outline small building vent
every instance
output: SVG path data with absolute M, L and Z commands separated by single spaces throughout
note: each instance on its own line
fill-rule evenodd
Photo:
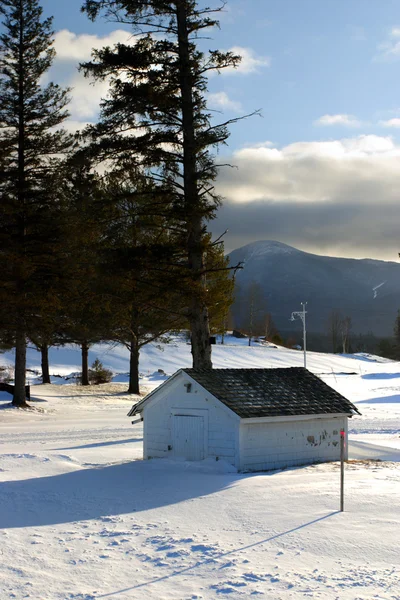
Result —
M 191 393 L 192 388 L 192 384 L 190 383 L 185 383 L 184 386 L 186 388 L 186 392 L 189 393 Z

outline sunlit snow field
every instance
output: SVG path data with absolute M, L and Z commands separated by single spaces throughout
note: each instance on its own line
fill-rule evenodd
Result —
M 129 359 L 126 349 L 98 345 L 91 349 L 90 363 L 97 357 L 117 374 L 112 384 L 85 389 L 53 376 L 54 385 L 32 385 L 33 411 L 10 409 L 10 395 L 0 392 L 0 598 L 47 600 L 139 599 L 182 600 L 259 597 L 268 600 L 307 598 L 330 600 L 400 600 L 399 552 L 400 528 L 400 363 L 365 355 L 348 356 L 308 353 L 307 367 L 356 404 L 363 416 L 350 419 L 350 462 L 346 465 L 345 512 L 339 513 L 339 465 L 334 463 L 268 473 L 238 474 L 228 465 L 207 460 L 197 464 L 164 460 L 142 461 L 142 425 L 133 425 L 126 415 L 135 398 L 125 393 Z M 303 352 L 256 345 L 249 348 L 246 341 L 229 339 L 213 348 L 214 367 L 270 367 L 303 366 Z M 140 366 L 143 390 L 151 390 L 166 378 L 157 372 L 159 368 L 169 375 L 181 367 L 191 366 L 190 346 L 176 336 L 169 345 L 151 344 L 143 350 Z M 53 375 L 67 375 L 80 369 L 79 351 L 71 347 L 51 350 L 51 368 Z M 39 369 L 40 354 L 30 349 L 28 358 L 29 368 Z M 0 355 L 1 364 L 13 362 L 12 354 Z

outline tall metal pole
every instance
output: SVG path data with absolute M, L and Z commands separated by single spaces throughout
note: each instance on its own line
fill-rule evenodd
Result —
M 301 319 L 303 324 L 303 341 L 304 363 L 304 368 L 306 368 L 306 315 L 307 311 L 305 310 L 307 303 L 306 301 L 305 303 L 301 303 L 303 308 L 303 310 L 302 311 L 298 311 L 292 312 L 291 318 L 292 322 L 297 317 Z
M 306 368 L 306 313 L 305 309 L 306 303 L 302 303 L 303 309 L 303 314 L 302 318 L 303 324 L 303 342 L 304 360 L 304 368 Z

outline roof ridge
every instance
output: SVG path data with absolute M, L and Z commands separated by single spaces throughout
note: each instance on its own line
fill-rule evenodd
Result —
M 355 413 L 359 413 L 358 409 L 344 396 L 332 388 L 319 377 L 303 367 L 249 368 L 233 368 L 207 369 L 182 368 L 159 387 L 167 386 L 169 381 L 182 372 L 197 382 L 200 386 L 242 418 L 294 415 L 319 415 L 346 414 L 350 416 Z M 129 416 L 138 413 L 151 396 L 157 393 L 159 388 L 155 389 L 130 411 Z

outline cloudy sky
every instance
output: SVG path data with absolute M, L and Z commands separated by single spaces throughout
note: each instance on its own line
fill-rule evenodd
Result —
M 211 228 L 216 235 L 226 229 L 225 246 L 228 251 L 255 240 L 270 239 L 281 241 L 307 251 L 338 256 L 379 258 L 397 261 L 400 241 L 400 3 L 395 0 L 229 0 L 221 18 L 221 27 L 206 44 L 209 48 L 232 49 L 243 57 L 240 68 L 210 79 L 208 100 L 210 108 L 221 112 L 221 119 L 232 118 L 260 109 L 263 116 L 244 120 L 232 127 L 228 146 L 223 149 L 219 158 L 236 166 L 222 171 L 217 185 L 226 200 Z M 55 16 L 57 58 L 50 74 L 50 78 L 73 88 L 70 126 L 72 130 L 96 119 L 100 97 L 106 93 L 105 85 L 93 86 L 76 71 L 77 63 L 89 58 L 91 48 L 128 40 L 128 31 L 100 20 L 93 24 L 80 11 L 81 0 L 43 0 L 44 11 Z

